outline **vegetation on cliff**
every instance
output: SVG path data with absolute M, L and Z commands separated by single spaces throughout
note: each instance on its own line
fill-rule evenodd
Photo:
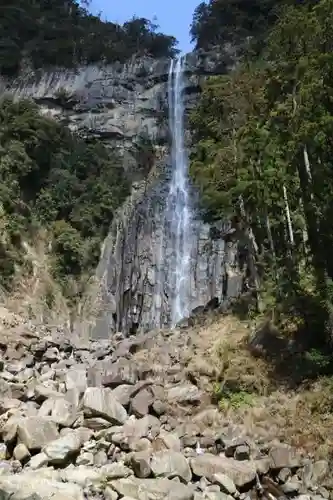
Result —
M 0 7 L 0 73 L 10 76 L 15 75 L 22 67 L 44 68 L 48 66 L 73 67 L 79 64 L 120 62 L 124 62 L 134 54 L 148 54 L 155 57 L 173 56 L 176 52 L 176 39 L 157 31 L 157 26 L 144 18 L 135 18 L 121 25 L 103 20 L 99 17 L 91 14 L 78 0 L 5 0 Z
M 331 342 L 333 334 L 333 268 L 332 264 L 333 236 L 333 176 L 332 163 L 333 151 L 332 86 L 333 0 L 321 0 L 317 2 L 290 2 L 281 11 L 278 19 L 269 31 L 260 57 L 242 63 L 229 75 L 211 78 L 204 87 L 201 99 L 192 116 L 194 146 L 191 169 L 195 181 L 202 195 L 202 202 L 207 217 L 211 220 L 228 217 L 247 235 L 247 247 L 252 265 L 252 281 L 258 292 L 257 306 L 261 312 L 269 312 L 280 321 L 289 320 L 303 336 L 308 332 L 308 348 Z M 227 2 L 210 2 L 208 9 L 217 8 Z
M 211 49 L 216 46 L 223 46 L 229 43 L 233 49 L 237 48 L 242 53 L 251 49 L 250 51 L 258 54 L 262 48 L 268 33 L 280 17 L 286 7 L 291 6 L 296 6 L 304 4 L 309 5 L 315 5 L 319 0 L 210 0 L 207 2 L 201 2 L 195 10 L 191 27 L 191 31 L 192 41 L 195 42 L 196 49 Z
M 37 106 L 28 101 L 13 102 L 9 97 L 0 102 L 0 198 L 1 202 L 0 227 L 0 287 L 10 291 L 18 266 L 22 271 L 31 272 L 25 261 L 25 254 L 22 249 L 25 241 L 33 241 L 38 238 L 41 227 L 48 229 L 49 249 L 53 272 L 56 279 L 62 286 L 66 296 L 72 298 L 80 294 L 80 288 L 85 278 L 89 277 L 98 261 L 101 243 L 107 232 L 115 210 L 124 199 L 128 192 L 128 187 L 119 155 L 97 142 L 86 143 L 71 133 L 69 129 L 46 117 L 41 116 Z

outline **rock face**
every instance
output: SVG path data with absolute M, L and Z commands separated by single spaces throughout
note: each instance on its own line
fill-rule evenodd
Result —
M 116 500 L 120 499 L 145 500 L 234 500 L 245 500 L 249 498 L 274 498 L 302 500 L 324 500 L 330 497 L 332 466 L 324 460 L 314 462 L 293 448 L 279 442 L 271 436 L 257 442 L 244 435 L 244 430 L 228 421 L 225 416 L 207 402 L 208 395 L 198 381 L 202 406 L 198 407 L 193 387 L 186 382 L 186 375 L 182 361 L 191 354 L 185 351 L 191 340 L 190 333 L 185 331 L 147 334 L 129 339 L 119 336 L 107 342 L 79 342 L 69 334 L 66 342 L 51 331 L 30 331 L 28 325 L 19 336 L 8 336 L 8 342 L 2 346 L 2 367 L 0 374 L 0 498 L 15 500 Z M 73 401 L 74 419 L 60 421 L 51 414 L 46 416 L 46 408 L 52 408 L 54 400 Z M 113 377 L 112 388 L 103 386 L 103 378 L 96 375 L 102 372 L 116 373 L 126 366 L 137 366 L 136 378 L 126 385 L 120 377 Z M 140 416 L 134 402 L 139 394 L 149 395 L 149 404 L 145 406 L 146 415 Z M 153 351 L 165 359 L 159 363 L 159 369 L 142 356 Z M 158 401 L 164 404 L 164 414 L 158 418 L 153 405 Z M 69 382 L 75 379 L 81 382 L 76 388 Z M 24 342 L 25 349 L 19 354 L 18 346 Z M 184 398 L 184 386 L 192 396 Z M 175 354 L 173 360 L 167 357 L 168 352 Z M 17 352 L 15 360 L 11 359 L 12 352 Z M 75 369 L 81 377 L 74 377 Z M 84 391 L 83 379 L 88 386 Z M 89 376 L 94 371 L 96 378 Z
M 122 153 L 124 168 L 133 184 L 131 195 L 118 212 L 103 246 L 95 282 L 81 308 L 82 322 L 78 319 L 76 327 L 85 330 L 88 318 L 94 318 L 87 327 L 89 335 L 98 338 L 105 338 L 110 331 L 134 332 L 138 330 L 145 331 L 170 324 L 170 305 L 174 292 L 167 278 L 172 271 L 166 267 L 163 280 L 157 270 L 164 221 L 163 216 L 171 169 L 168 151 L 168 77 L 170 61 L 142 58 L 133 60 L 125 65 L 93 66 L 80 68 L 76 71 L 56 71 L 48 73 L 23 75 L 15 81 L 7 82 L 5 88 L 17 98 L 31 97 L 40 105 L 41 111 L 59 119 L 83 136 L 95 136 L 118 149 Z M 216 298 L 221 302 L 222 296 L 232 297 L 239 294 L 242 281 L 237 270 L 237 248 L 233 244 L 226 246 L 221 238 L 212 238 L 210 227 L 198 220 L 192 226 L 192 235 L 194 252 L 190 273 L 190 310 L 202 307 Z M 210 53 L 192 53 L 187 55 L 185 69 L 185 107 L 189 111 L 197 99 L 201 83 L 207 76 L 225 72 L 231 64 L 226 54 Z M 152 167 L 145 165 L 139 167 L 137 159 L 138 144 L 142 138 L 152 141 L 156 147 L 156 161 Z M 225 287 L 224 280 L 226 266 L 233 270 L 233 277 Z M 165 263 L 171 260 L 172 255 L 165 255 Z M 162 295 L 157 297 L 156 289 L 162 290 Z

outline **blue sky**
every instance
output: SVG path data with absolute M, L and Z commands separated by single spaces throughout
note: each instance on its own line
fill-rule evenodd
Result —
M 128 20 L 135 15 L 139 17 L 144 17 L 151 20 L 155 17 L 157 18 L 156 22 L 160 27 L 160 31 L 175 36 L 179 42 L 179 47 L 181 51 L 186 52 L 191 50 L 189 31 L 193 13 L 195 8 L 201 0 L 106 0 L 91 0 L 90 9 L 93 13 L 102 12 L 102 17 L 112 21 L 122 23 Z

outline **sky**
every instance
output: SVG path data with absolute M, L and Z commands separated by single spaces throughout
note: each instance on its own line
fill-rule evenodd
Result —
M 90 9 L 94 14 L 101 12 L 102 18 L 110 21 L 117 22 L 121 24 L 134 16 L 143 17 L 153 21 L 160 26 L 159 31 L 169 35 L 175 36 L 179 42 L 178 48 L 183 52 L 187 52 L 192 49 L 189 32 L 191 22 L 193 13 L 200 0 L 105 0 L 91 0 Z

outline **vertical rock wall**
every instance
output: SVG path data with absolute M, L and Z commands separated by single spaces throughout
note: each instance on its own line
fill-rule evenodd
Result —
M 124 168 L 133 182 L 131 195 L 118 212 L 103 246 L 93 285 L 80 307 L 77 327 L 86 330 L 92 337 L 107 337 L 110 331 L 122 330 L 126 332 L 156 328 L 168 324 L 170 317 L 170 300 L 173 292 L 168 285 L 168 258 L 166 264 L 164 283 L 159 283 L 157 270 L 161 235 L 163 230 L 162 215 L 170 169 L 167 150 L 168 133 L 167 114 L 167 80 L 170 60 L 155 61 L 149 58 L 134 59 L 125 65 L 95 66 L 80 68 L 75 71 L 55 71 L 41 74 L 31 73 L 23 75 L 15 81 L 1 82 L 2 92 L 9 92 L 17 98 L 28 97 L 34 99 L 40 106 L 42 111 L 66 123 L 71 129 L 84 136 L 95 136 L 123 152 Z M 212 239 L 209 226 L 197 220 L 193 227 L 194 248 L 196 249 L 191 268 L 191 309 L 203 306 L 216 296 L 220 301 L 225 293 L 232 296 L 238 293 L 241 281 L 238 273 L 234 282 L 229 280 L 228 291 L 224 289 L 224 278 L 225 264 L 237 270 L 235 244 L 225 248 L 223 238 Z M 186 108 L 190 109 L 196 101 L 202 79 L 210 75 L 225 71 L 227 64 L 216 54 L 190 54 L 187 58 Z M 142 135 L 157 143 L 164 154 L 148 174 L 138 171 L 132 147 Z M 162 290 L 162 300 L 157 299 L 156 289 Z

